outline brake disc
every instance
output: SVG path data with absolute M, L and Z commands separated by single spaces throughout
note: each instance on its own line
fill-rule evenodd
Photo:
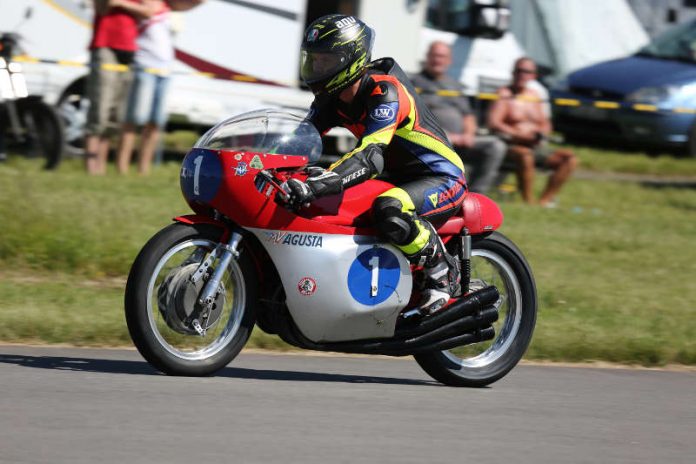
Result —
M 189 278 L 198 268 L 198 263 L 192 263 L 172 269 L 158 289 L 158 309 L 169 327 L 176 332 L 187 335 L 201 335 L 193 326 L 193 321 L 197 319 L 204 330 L 212 329 L 219 320 L 225 305 L 225 289 L 222 282 L 209 311 L 197 302 L 208 279 L 208 275 L 194 283 Z

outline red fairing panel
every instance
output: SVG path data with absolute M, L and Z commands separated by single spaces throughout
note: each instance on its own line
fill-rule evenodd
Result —
M 391 184 L 377 180 L 369 180 L 340 194 L 321 198 L 295 214 L 275 202 L 275 191 L 267 190 L 260 192 L 254 184 L 254 180 L 260 169 L 297 168 L 306 164 L 306 158 L 293 156 L 267 155 L 260 153 L 223 151 L 214 151 L 221 163 L 222 173 L 221 184 L 210 205 L 241 226 L 277 230 L 349 235 L 377 235 L 371 223 L 371 207 L 375 197 L 391 188 Z M 469 193 L 464 201 L 462 212 L 448 221 L 440 230 L 442 236 L 458 234 L 465 225 L 471 235 L 495 231 L 502 223 L 502 214 L 496 203 L 481 194 Z M 196 222 L 208 222 L 197 219 L 202 216 L 196 216 Z M 191 207 L 198 211 L 193 203 Z

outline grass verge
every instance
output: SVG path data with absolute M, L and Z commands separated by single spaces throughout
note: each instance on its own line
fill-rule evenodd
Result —
M 696 282 L 696 249 L 692 243 L 696 233 L 696 190 L 681 188 L 654 188 L 632 183 L 577 180 L 570 183 L 561 195 L 561 206 L 552 211 L 508 200 L 501 203 L 506 219 L 501 231 L 513 239 L 525 253 L 536 275 L 540 301 L 538 327 L 526 358 L 562 361 L 600 360 L 656 366 L 669 363 L 696 364 Z M 70 343 L 80 345 L 130 345 L 123 316 L 123 287 L 130 264 L 145 241 L 175 216 L 189 211 L 178 191 L 178 164 L 166 164 L 158 168 L 152 177 L 85 177 L 79 163 L 67 163 L 56 173 L 40 172 L 37 162 L 15 159 L 0 167 L 0 338 L 4 342 Z M 255 331 L 249 347 L 288 348 L 277 339 Z

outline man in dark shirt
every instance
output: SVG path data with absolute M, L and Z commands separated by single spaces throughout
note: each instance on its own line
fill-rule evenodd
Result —
M 506 144 L 496 136 L 476 136 L 477 124 L 461 84 L 446 74 L 452 60 L 450 46 L 443 42 L 437 41 L 431 44 L 422 71 L 418 74 L 411 76 L 411 80 L 420 93 L 422 99 L 433 113 L 446 133 L 450 141 L 467 166 L 469 190 L 481 193 L 487 193 L 493 185 L 506 154 Z

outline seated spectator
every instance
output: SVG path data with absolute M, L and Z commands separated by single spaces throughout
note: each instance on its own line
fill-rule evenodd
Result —
M 519 189 L 525 202 L 534 204 L 533 187 L 536 163 L 553 171 L 539 199 L 539 204 L 543 206 L 554 206 L 558 192 L 577 166 L 577 160 L 572 151 L 561 149 L 552 152 L 546 142 L 552 130 L 550 120 L 543 108 L 543 103 L 537 92 L 530 88 L 529 83 L 536 78 L 537 69 L 533 59 L 522 57 L 515 62 L 512 84 L 498 90 L 498 98 L 490 108 L 488 119 L 488 126 L 508 143 L 508 155 L 515 163 Z
M 430 45 L 422 71 L 418 74 L 411 76 L 412 83 L 418 89 L 423 100 L 433 113 L 440 124 L 447 133 L 448 138 L 467 166 L 468 187 L 470 191 L 485 193 L 489 191 L 497 177 L 499 168 L 504 159 L 506 151 L 506 144 L 495 136 L 476 136 L 477 124 L 461 84 L 446 74 L 452 61 L 451 50 L 447 43 L 436 41 Z

